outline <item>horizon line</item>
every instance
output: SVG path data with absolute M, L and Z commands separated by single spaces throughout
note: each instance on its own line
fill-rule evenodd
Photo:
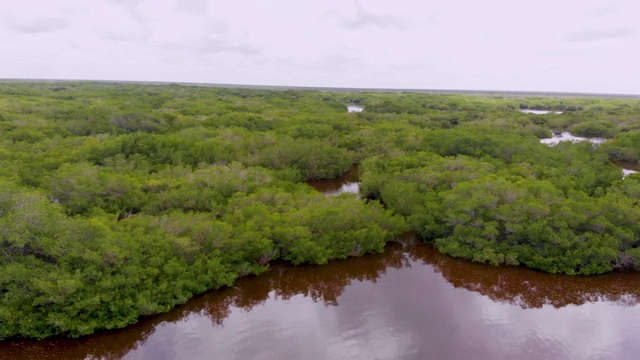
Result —
M 640 94 L 606 93 L 582 92 L 561 91 L 517 90 L 479 90 L 449 89 L 405 88 L 385 88 L 351 87 L 313 86 L 287 85 L 260 85 L 195 82 L 159 81 L 129 80 L 107 80 L 85 79 L 57 79 L 35 78 L 31 79 L 25 78 L 0 78 L 0 82 L 74 82 L 124 84 L 157 85 L 172 85 L 243 89 L 266 90 L 277 90 L 284 91 L 289 90 L 312 91 L 345 92 L 414 93 L 437 94 L 454 94 L 487 95 L 549 96 L 566 97 L 596 97 L 640 99 Z

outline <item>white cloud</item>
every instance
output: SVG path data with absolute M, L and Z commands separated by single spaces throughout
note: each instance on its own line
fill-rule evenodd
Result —
M 633 28 L 623 27 L 625 28 L 616 28 L 612 29 L 600 30 L 589 29 L 567 35 L 564 37 L 565 41 L 572 42 L 593 42 L 605 40 L 619 39 L 626 38 L 635 37 L 637 34 L 637 30 Z
M 614 3 L 608 3 L 599 5 L 591 9 L 585 13 L 586 16 L 592 18 L 596 18 L 608 16 L 618 14 L 621 10 L 618 4 Z
M 8 28 L 13 31 L 26 34 L 39 34 L 53 32 L 67 29 L 70 25 L 69 20 L 61 17 L 46 17 L 42 18 L 21 20 L 8 19 Z
M 181 13 L 197 16 L 201 16 L 206 14 L 208 9 L 208 0 L 177 0 L 175 4 L 174 8 L 176 12 Z
M 356 9 L 356 13 L 349 17 L 339 17 L 339 22 L 342 27 L 348 30 L 365 30 L 369 28 L 387 28 L 406 29 L 411 26 L 406 19 L 402 19 L 401 17 L 389 14 L 377 14 L 366 10 L 365 7 L 360 4 L 356 1 L 354 4 Z
M 0 59 L 0 78 L 75 78 L 258 84 L 365 87 L 531 90 L 640 93 L 640 74 L 635 71 L 640 55 L 635 49 L 640 29 L 635 16 L 640 10 L 640 3 L 631 0 L 611 2 L 595 0 L 557 2 L 544 0 L 528 5 L 500 0 L 474 1 L 362 0 L 353 3 L 341 0 L 309 1 L 283 0 L 276 3 L 256 0 L 229 1 L 213 0 L 95 0 L 90 3 L 80 0 L 24 0 L 0 2 L 0 40 L 3 44 L 3 55 Z

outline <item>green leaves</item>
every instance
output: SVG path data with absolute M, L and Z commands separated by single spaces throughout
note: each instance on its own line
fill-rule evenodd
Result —
M 629 249 L 637 247 L 640 233 L 637 224 L 640 219 L 636 202 L 626 194 L 635 194 L 633 178 L 615 182 L 608 163 L 601 163 L 597 154 L 584 147 L 586 154 L 575 154 L 570 146 L 562 155 L 570 158 L 579 157 L 583 162 L 571 161 L 572 165 L 563 172 L 549 169 L 536 170 L 537 162 L 513 164 L 497 163 L 491 164 L 465 156 L 447 157 L 431 156 L 430 161 L 419 161 L 426 158 L 425 152 L 397 159 L 371 160 L 363 164 L 363 189 L 371 196 L 375 194 L 393 210 L 408 217 L 412 229 L 428 240 L 433 242 L 438 249 L 450 255 L 493 264 L 520 264 L 554 273 L 583 274 L 596 274 L 610 271 L 616 266 L 629 266 Z M 565 172 L 575 171 L 579 177 L 568 177 Z M 592 168 L 602 168 L 601 173 L 595 173 Z M 554 156 L 564 163 L 559 153 Z M 596 187 L 603 184 L 608 191 Z
M 608 159 L 639 160 L 640 108 L 637 101 L 563 98 L 507 99 L 473 96 L 424 94 L 340 93 L 78 83 L 54 84 L 0 83 L 0 337 L 44 337 L 54 335 L 80 336 L 101 329 L 124 327 L 142 316 L 164 311 L 203 291 L 231 285 L 237 277 L 266 271 L 272 260 L 317 264 L 383 250 L 385 243 L 410 228 L 448 254 L 491 264 L 523 265 L 551 272 L 594 274 L 617 268 L 640 267 L 640 187 L 637 176 L 625 177 Z M 349 195 L 323 197 L 302 181 L 337 177 L 356 163 L 362 164 L 361 200 Z M 538 143 L 552 129 L 614 138 L 598 146 L 565 143 L 550 147 Z M 566 109 L 564 114 L 544 116 L 519 113 L 518 108 Z M 367 108 L 363 113 L 348 114 L 344 105 L 355 102 Z

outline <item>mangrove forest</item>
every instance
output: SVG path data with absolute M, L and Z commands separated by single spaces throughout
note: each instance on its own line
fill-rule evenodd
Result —
M 277 90 L 157 84 L 82 82 L 0 82 L 0 339 L 77 337 L 133 324 L 142 317 L 165 312 L 207 290 L 233 286 L 238 278 L 264 274 L 272 266 L 317 264 L 384 251 L 386 245 L 409 231 L 442 253 L 470 261 L 508 267 L 520 266 L 544 272 L 577 276 L 640 270 L 640 175 L 635 174 L 640 160 L 640 99 L 532 95 L 387 92 L 333 92 L 318 90 Z M 329 196 L 314 189 L 312 182 L 358 172 L 358 194 L 346 193 Z M 568 132 L 574 140 L 548 144 L 543 140 Z

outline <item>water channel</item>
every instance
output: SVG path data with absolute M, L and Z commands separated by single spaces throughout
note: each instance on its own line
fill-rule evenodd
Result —
M 333 196 L 345 193 L 359 194 L 359 166 L 353 166 L 341 176 L 335 179 L 310 181 L 307 183 L 317 190 L 328 196 Z

